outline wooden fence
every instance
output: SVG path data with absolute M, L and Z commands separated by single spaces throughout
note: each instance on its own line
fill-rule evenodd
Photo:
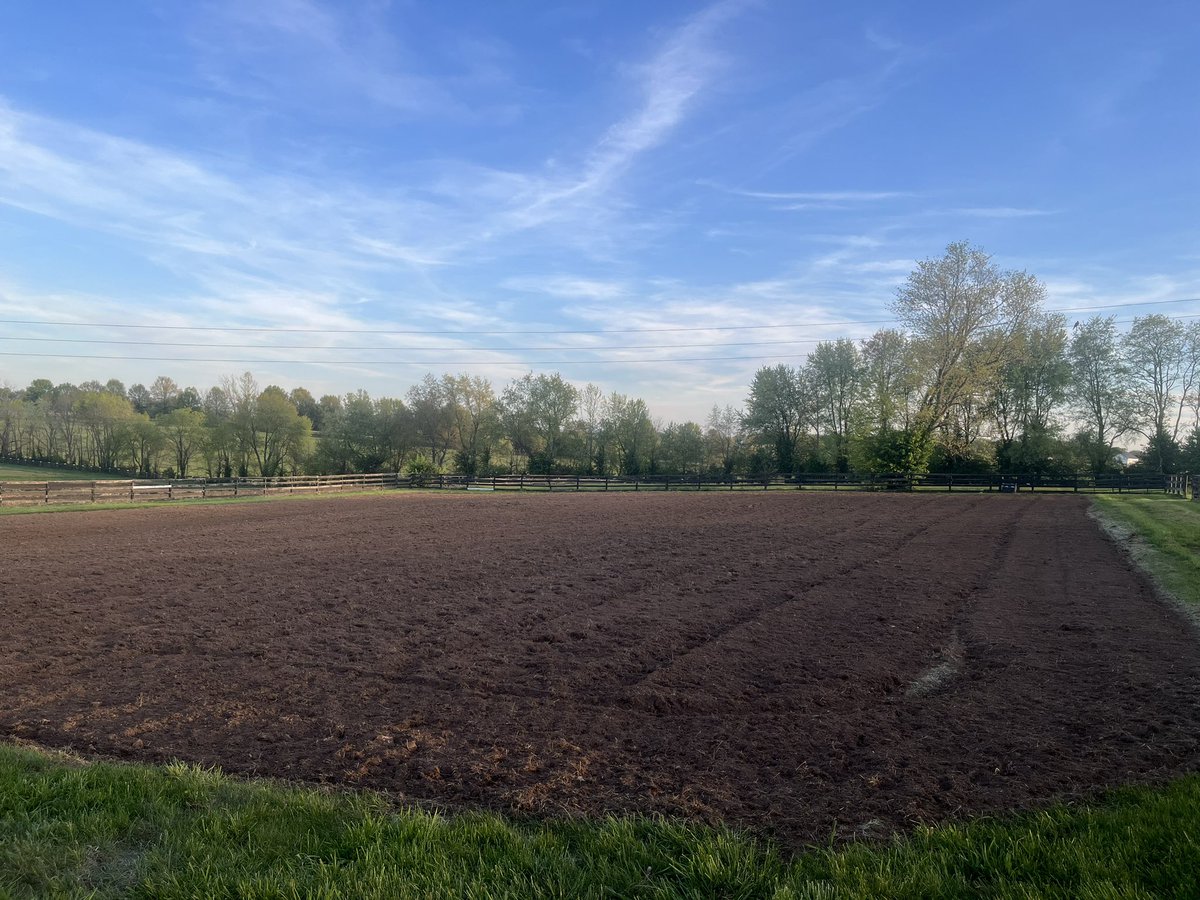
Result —
M 1192 484 L 1192 476 L 1185 474 L 1166 475 L 1167 484 L 1165 489 L 1167 493 L 1185 498 L 1189 496 L 1189 489 Z
M 1196 497 L 1200 476 L 1166 475 L 1045 476 L 937 474 L 895 476 L 847 473 L 783 475 L 754 477 L 726 476 L 595 477 L 567 475 L 504 475 L 486 476 L 373 474 L 318 476 L 284 476 L 269 478 L 0 482 L 0 506 L 185 500 L 292 494 L 393 489 L 548 492 L 841 490 L 860 491 L 936 491 L 1088 493 L 1168 493 Z
M 445 475 L 409 476 L 400 478 L 399 487 L 493 491 L 581 491 L 816 490 L 1024 492 L 1028 491 L 1086 493 L 1156 493 L 1169 491 L 1172 478 L 1183 478 L 1187 483 L 1187 477 L 1151 474 L 1053 477 L 1030 475 L 958 474 L 891 475 L 849 473 L 808 473 L 792 475 L 748 476 L 686 476 L 604 477 L 551 475 L 511 475 L 478 477 Z
M 20 482 L 0 482 L 0 506 L 34 505 L 230 498 L 284 494 L 322 493 L 408 487 L 409 479 L 396 473 L 332 476 L 291 476 L 267 478 L 145 480 L 124 480 Z

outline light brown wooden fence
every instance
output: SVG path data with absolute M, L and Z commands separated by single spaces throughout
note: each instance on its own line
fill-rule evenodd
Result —
M 275 478 L 245 478 L 218 480 L 192 479 L 161 480 L 31 481 L 0 482 L 0 506 L 61 505 L 92 503 L 225 498 L 286 494 L 321 493 L 395 488 L 408 485 L 408 478 L 392 473 L 335 476 L 283 476 Z

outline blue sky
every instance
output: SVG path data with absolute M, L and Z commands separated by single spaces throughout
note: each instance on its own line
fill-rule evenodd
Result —
M 868 336 L 887 304 L 916 259 L 938 255 L 951 240 L 971 239 L 1004 265 L 1039 275 L 1055 308 L 1200 297 L 1200 13 L 1192 3 L 809 3 L 762 0 L 715 2 L 321 2 L 310 0 L 91 3 L 9 0 L 0 15 L 0 319 L 90 323 L 70 326 L 0 323 L 0 351 L 48 356 L 0 355 L 0 382 L 107 380 L 148 383 L 159 373 L 202 387 L 249 368 L 262 383 L 398 396 L 425 372 L 466 371 L 503 383 L 532 369 L 644 397 L 662 419 L 704 418 L 712 404 L 739 403 L 759 365 L 801 361 L 815 339 Z M 1200 303 L 1120 310 L 1200 313 Z

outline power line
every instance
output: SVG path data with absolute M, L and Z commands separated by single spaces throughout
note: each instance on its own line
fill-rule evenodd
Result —
M 850 326 L 856 325 L 896 323 L 896 319 L 862 320 L 835 322 L 784 323 L 760 325 L 723 325 L 651 328 L 560 330 L 423 330 L 341 329 L 306 329 L 265 327 L 162 325 L 119 323 L 69 322 L 35 320 L 16 320 L 0 319 L 0 324 L 12 324 L 62 327 L 113 328 L 225 332 L 328 334 L 419 335 L 576 335 L 748 330 L 784 328 Z
M 559 352 L 592 353 L 638 350 L 714 349 L 754 346 L 786 346 L 802 344 L 816 344 L 831 340 L 844 339 L 856 340 L 843 335 L 819 338 L 665 344 L 610 345 L 596 346 L 483 346 L 402 346 L 396 345 L 350 346 L 300 345 L 278 345 L 214 342 L 185 342 L 88 338 L 57 338 L 10 336 L 3 335 L 0 341 L 49 343 L 92 344 L 115 346 L 196 347 L 287 352 L 298 350 L 325 350 L 333 352 L 488 352 L 507 353 L 530 352 Z M 98 356 L 70 354 L 4 352 L 0 355 L 57 358 L 154 360 L 158 357 Z M 286 359 L 269 360 L 219 360 L 234 363 L 291 362 Z M 1172 320 L 1200 318 L 1200 313 L 1163 317 Z M 179 362 L 208 360 L 168 357 Z M 1114 319 L 1117 324 L 1127 324 L 1134 319 Z M 723 357 L 726 358 L 782 358 L 777 356 L 748 357 Z M 444 360 L 433 360 L 426 363 L 450 363 Z M 323 364 L 323 361 L 311 360 L 310 364 Z M 611 360 L 615 363 L 635 360 Z M 999 323 L 988 328 L 999 327 L 1004 323 Z M 382 360 L 364 362 L 389 362 Z
M 284 363 L 294 365 L 401 366 L 410 365 L 427 367 L 431 365 L 451 366 L 498 365 L 536 366 L 557 365 L 629 364 L 730 361 L 735 360 L 790 359 L 796 354 L 768 355 L 685 357 L 660 357 L 648 359 L 550 360 L 522 360 L 518 361 L 490 360 L 485 361 L 473 360 L 456 361 L 448 360 L 299 360 L 283 358 L 257 359 L 202 358 L 166 356 L 88 355 L 9 352 L 0 350 L 0 356 L 36 358 L 173 362 L 178 363 L 222 363 L 244 365 L 263 365 Z
M 681 332 L 755 330 L 787 328 L 840 327 L 860 325 L 895 324 L 897 319 L 855 320 L 836 322 L 807 322 L 754 325 L 717 325 L 650 328 L 585 329 L 436 330 L 426 329 L 399 330 L 369 329 L 326 329 L 234 326 L 160 325 L 142 323 L 68 322 L 48 320 L 0 319 L 0 324 L 29 325 L 53 327 L 105 328 L 226 332 L 328 334 L 418 335 L 574 335 L 597 334 L 670 333 Z M 1130 302 L 1114 304 L 1051 308 L 1045 312 L 1082 312 L 1158 305 L 1200 302 L 1200 297 L 1167 300 Z
M 312 359 L 299 360 L 282 357 L 255 359 L 109 355 L 0 351 L 0 356 L 12 357 L 60 359 L 147 361 L 183 363 L 217 363 L 243 365 L 265 365 L 285 363 L 294 365 L 399 366 L 491 366 L 502 365 L 539 366 L 609 365 L 696 362 L 746 361 L 795 358 L 796 354 L 746 355 L 688 357 L 673 357 L 554 360 L 471 360 Z M 529 349 L 593 352 L 645 349 L 671 349 L 705 347 L 717 348 L 726 347 L 810 343 L 821 343 L 822 339 L 805 339 L 792 341 L 731 342 L 724 344 L 707 344 L 580 348 L 549 347 Z M 166 343 L 165 346 L 255 347 L 262 350 L 325 349 L 333 351 L 362 350 L 386 351 L 404 349 L 427 349 L 487 352 L 514 352 L 521 348 L 476 348 L 472 347 L 428 348 L 269 347 L 260 345 L 177 344 Z M 114 342 L 96 341 L 102 343 L 161 345 L 154 341 L 134 342 L 122 341 Z M 1200 314 L 1164 317 L 1172 320 L 1200 318 Z M 1134 320 L 1116 320 L 1125 324 Z M 12 340 L 25 340 L 21 338 L 0 338 Z
M 504 352 L 572 351 L 588 352 L 606 351 L 683 349 L 819 343 L 826 339 L 818 338 L 786 340 L 744 341 L 716 343 L 699 343 L 584 346 L 481 347 L 477 346 L 378 346 L 275 345 L 202 342 L 185 342 L 29 337 L 0 336 L 0 341 L 23 341 L 43 343 L 61 343 L 181 347 L 216 347 L 233 349 L 286 350 L 381 351 L 415 351 L 420 352 L 451 351 Z
M 1092 311 L 1119 308 L 1128 308 L 1142 306 L 1200 302 L 1200 298 L 1183 298 L 1168 300 L 1131 302 L 1114 304 L 1074 307 L 1050 308 L 1045 312 L 1065 312 Z

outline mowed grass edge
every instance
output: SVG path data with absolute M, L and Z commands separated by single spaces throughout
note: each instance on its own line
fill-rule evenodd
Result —
M 732 830 L 646 818 L 590 820 L 512 820 L 488 813 L 445 815 L 418 809 L 396 809 L 382 795 L 342 793 L 234 778 L 180 763 L 155 766 L 85 762 L 30 748 L 0 745 L 0 897 L 324 897 L 630 898 L 977 897 L 1200 897 L 1200 776 L 1185 777 L 1161 788 L 1126 788 L 1084 805 L 1060 806 L 1033 813 L 922 828 L 889 843 L 815 847 L 790 856 L 768 843 Z
M 1200 612 L 1200 502 L 1164 495 L 1131 496 L 1127 495 L 1099 495 L 1094 498 L 1095 508 L 1101 521 L 1113 538 L 1124 545 L 1138 565 L 1144 568 L 1158 584 L 1179 601 Z

